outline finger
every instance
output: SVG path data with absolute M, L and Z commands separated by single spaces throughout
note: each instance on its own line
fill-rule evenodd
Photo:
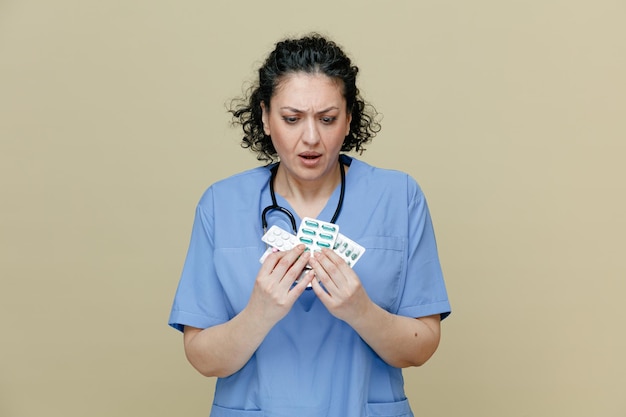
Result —
M 343 259 L 336 253 L 332 250 L 328 249 L 322 249 L 322 254 L 333 264 L 340 270 L 350 269 L 348 265 L 344 259 Z
M 316 275 L 314 271 L 312 270 L 309 275 L 312 275 L 312 280 L 310 281 L 312 289 L 320 300 L 325 304 L 325 298 L 329 296 L 328 295 L 324 290 L 320 283 L 320 282 Z
M 275 253 L 268 256 L 268 260 L 272 258 L 273 267 L 270 272 L 271 275 L 279 277 L 281 280 L 285 274 L 294 263 L 301 256 L 304 251 L 305 247 L 304 245 L 299 245 L 288 251 L 283 251 Z
M 269 254 L 265 255 L 265 259 L 263 260 L 262 265 L 260 272 L 263 272 L 267 274 L 271 273 L 275 267 L 276 264 L 281 258 L 284 254 L 278 251 L 278 249 L 272 248 L 272 250 Z
M 296 298 L 307 288 L 314 278 L 315 274 L 312 269 L 304 267 L 306 268 L 298 275 L 297 282 L 290 290 L 290 293 Z
M 349 282 L 354 274 L 354 272 L 350 266 L 345 260 L 332 250 L 324 249 L 322 252 L 326 259 L 326 263 L 323 264 L 326 270 L 333 278 L 338 285 Z
M 305 269 L 307 264 L 310 259 L 310 252 L 304 252 L 298 257 L 281 279 L 281 282 L 284 282 L 287 287 L 291 288 L 296 280 L 300 277 L 302 273 Z
M 326 260 L 324 255 L 318 252 L 314 254 L 309 262 L 315 273 L 315 279 L 322 284 L 324 288 L 329 294 L 333 294 L 338 289 L 337 284 L 335 281 L 335 277 L 326 269 L 326 265 L 332 265 L 332 263 Z
M 321 281 L 317 275 L 313 279 L 311 283 L 312 288 L 317 297 L 332 315 L 332 312 L 340 300 L 337 296 L 338 292 L 337 288 L 334 289 L 334 295 L 328 290 L 327 286 Z M 330 285 L 332 285 L 332 281 L 330 281 Z

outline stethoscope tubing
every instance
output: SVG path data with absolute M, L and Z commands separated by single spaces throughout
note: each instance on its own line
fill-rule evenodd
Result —
M 264 233 L 267 231 L 267 214 L 273 210 L 277 210 L 285 214 L 289 219 L 294 233 L 297 233 L 297 227 L 295 217 L 289 210 L 277 204 L 276 195 L 274 189 L 274 181 L 278 167 L 278 162 L 271 170 L 271 175 L 269 181 L 270 194 L 272 202 L 272 204 L 263 210 L 261 216 L 262 225 Z M 340 214 L 343 204 L 345 192 L 345 169 L 343 164 L 340 159 L 339 163 L 341 179 L 341 183 L 339 200 L 335 211 L 331 219 L 330 223 L 335 223 Z

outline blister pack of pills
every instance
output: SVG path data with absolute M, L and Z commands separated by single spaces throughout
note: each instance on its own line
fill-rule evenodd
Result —
M 272 226 L 262 238 L 265 243 L 280 250 L 289 250 L 297 245 L 297 238 L 292 234 L 284 230 L 277 226 Z
M 263 263 L 266 257 L 271 253 L 278 250 L 279 251 L 290 250 L 298 244 L 298 241 L 296 236 L 274 225 L 262 236 L 262 241 L 266 243 L 268 247 L 259 261 Z
M 274 225 L 262 236 L 262 240 L 269 246 L 259 260 L 262 264 L 270 253 L 277 251 L 289 250 L 301 243 L 305 244 L 310 251 L 319 251 L 324 247 L 331 249 L 346 261 L 346 263 L 352 268 L 365 252 L 365 248 L 340 233 L 337 225 L 310 218 L 304 218 L 300 226 L 297 236 L 284 230 L 279 227 Z
M 353 267 L 363 254 L 365 252 L 365 248 L 343 235 L 339 234 L 333 247 L 334 252 L 336 253 L 344 259 L 350 267 Z
M 320 251 L 324 248 L 333 249 L 339 232 L 339 226 L 335 224 L 326 222 L 306 217 L 302 219 L 297 235 L 298 242 L 306 245 L 308 250 L 312 252 Z

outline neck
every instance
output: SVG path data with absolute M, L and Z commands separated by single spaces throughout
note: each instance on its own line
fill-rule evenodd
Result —
M 300 217 L 310 217 L 317 218 L 319 214 L 323 209 L 336 188 L 341 182 L 340 163 L 338 162 L 329 172 L 328 174 L 318 179 L 307 181 L 296 177 L 290 174 L 285 167 L 279 164 L 274 184 L 275 192 L 286 199 Z

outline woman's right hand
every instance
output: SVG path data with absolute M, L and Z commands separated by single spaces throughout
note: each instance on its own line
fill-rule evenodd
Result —
M 185 352 L 189 361 L 202 375 L 209 376 L 226 377 L 240 370 L 254 353 L 272 327 L 289 312 L 295 302 L 313 278 L 313 273 L 305 274 L 298 284 L 293 285 L 305 267 L 310 257 L 309 252 L 304 253 L 304 244 L 289 251 L 277 252 L 269 255 L 262 265 L 258 273 L 251 296 L 247 305 L 240 313 L 227 322 L 204 329 L 186 326 L 184 334 Z
M 285 316 L 313 278 L 313 274 L 304 274 L 295 286 L 294 283 L 299 277 L 304 269 L 310 257 L 310 253 L 305 251 L 305 245 L 299 245 L 288 251 L 281 251 L 270 254 L 263 263 L 258 273 L 250 299 L 246 308 L 255 316 L 273 325 Z

